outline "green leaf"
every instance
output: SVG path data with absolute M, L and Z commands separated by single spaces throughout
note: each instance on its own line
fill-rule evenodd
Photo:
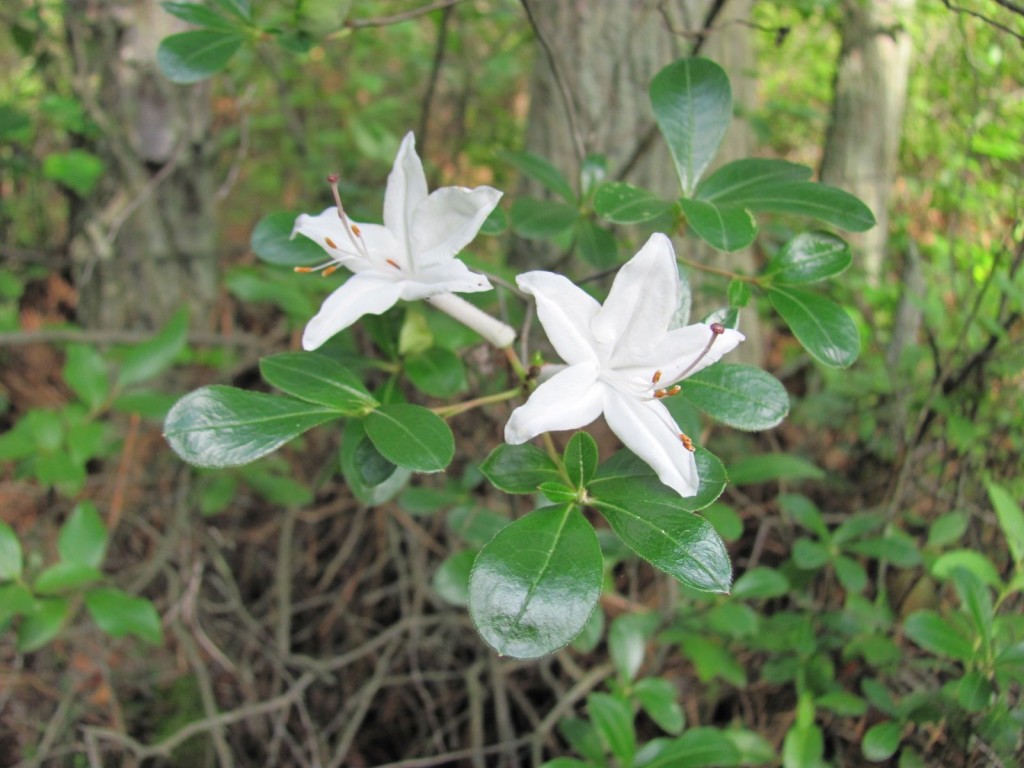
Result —
M 121 356 L 117 379 L 117 385 L 119 389 L 148 380 L 169 368 L 177 357 L 185 348 L 187 343 L 188 321 L 187 308 L 183 307 L 168 320 L 162 329 L 149 339 L 125 349 Z
M 621 681 L 631 681 L 635 679 L 645 656 L 647 642 L 657 627 L 659 619 L 655 613 L 645 614 L 625 614 L 616 618 L 609 629 L 608 642 L 609 651 Z
M 498 154 L 502 159 L 513 165 L 529 177 L 539 182 L 547 188 L 561 197 L 567 204 L 576 205 L 577 197 L 570 184 L 563 174 L 546 159 L 533 153 L 522 151 L 503 151 Z
M 23 567 L 23 557 L 20 543 L 13 529 L 4 521 L 0 519 L 0 581 L 12 581 L 18 579 L 21 575 Z
M 580 256 L 590 265 L 600 269 L 605 269 L 617 264 L 619 260 L 616 240 L 612 234 L 588 219 L 579 218 L 576 225 L 576 245 Z
M 756 201 L 766 192 L 781 184 L 805 181 L 809 179 L 812 173 L 809 167 L 777 159 L 755 158 L 745 158 L 724 164 L 698 185 L 695 198 L 708 202 L 736 204 L 746 206 L 751 200 Z
M 731 565 L 724 544 L 711 524 L 703 518 L 685 511 L 657 496 L 645 498 L 639 495 L 631 497 L 600 496 L 591 500 L 591 505 L 600 511 L 622 541 L 638 555 L 687 586 L 702 591 L 728 593 L 731 580 Z
M 770 277 L 774 283 L 794 285 L 813 283 L 839 275 L 847 269 L 852 262 L 851 252 L 847 242 L 834 234 L 822 231 L 801 232 L 785 244 L 768 263 L 764 271 L 765 276 Z
M 538 489 L 545 497 L 550 502 L 557 504 L 577 501 L 578 491 L 568 486 L 561 482 L 547 482 L 541 484 Z
M 785 388 L 775 377 L 760 368 L 737 364 L 716 364 L 687 378 L 682 386 L 681 395 L 696 407 L 718 421 L 738 429 L 753 431 L 769 429 L 780 423 L 789 412 L 789 400 Z
M 848 593 L 861 593 L 867 585 L 868 579 L 866 571 L 858 561 L 844 555 L 837 555 L 832 564 L 839 582 Z
M 666 213 L 673 208 L 674 202 L 664 200 L 653 193 L 624 182 L 609 182 L 599 188 L 594 199 L 594 210 L 601 217 L 615 224 L 632 224 L 650 221 Z
M 94 504 L 86 500 L 76 505 L 71 514 L 61 527 L 57 544 L 58 552 L 62 561 L 90 566 L 97 568 L 102 564 L 105 555 L 107 543 L 107 530 Z
M 957 692 L 957 700 L 964 709 L 969 712 L 982 712 L 992 703 L 993 688 L 992 684 L 980 671 L 971 671 L 964 675 L 956 686 Z
M 862 697 L 844 690 L 834 690 L 817 698 L 815 703 L 819 707 L 827 709 L 836 714 L 845 717 L 859 717 L 865 714 L 868 708 L 867 703 Z
M 954 511 L 942 515 L 934 520 L 929 529 L 927 543 L 927 547 L 942 548 L 959 540 L 966 532 L 969 521 L 968 515 L 959 511 Z
M 593 477 L 598 467 L 599 457 L 597 444 L 587 432 L 578 431 L 570 439 L 564 451 L 563 459 L 570 482 L 577 488 L 584 488 Z
M 60 631 L 68 615 L 69 603 L 67 599 L 61 598 L 40 598 L 35 600 L 31 610 L 25 613 L 18 629 L 17 648 L 19 652 L 29 652 L 37 650 L 52 640 Z
M 1024 564 L 1024 512 L 1021 507 L 1004 488 L 994 483 L 988 483 L 986 487 L 998 520 L 1006 539 L 1008 547 L 1015 563 L 1020 567 Z
M 1003 583 L 998 571 L 990 559 L 980 552 L 969 549 L 959 549 L 943 553 L 931 565 L 931 572 L 934 577 L 944 580 L 950 578 L 957 568 L 963 568 L 970 571 L 984 583 L 998 590 L 1002 589 Z
M 960 661 L 968 661 L 974 656 L 972 643 L 957 632 L 936 612 L 929 610 L 922 610 L 909 615 L 904 623 L 904 632 L 912 641 L 931 653 Z
M 449 398 L 467 389 L 468 385 L 465 366 L 458 355 L 446 348 L 434 346 L 422 352 L 407 356 L 404 363 L 405 372 L 409 379 L 418 390 L 430 396 L 440 398 Z
M 627 450 L 621 450 L 602 465 L 588 489 L 600 497 L 627 502 L 634 497 L 655 500 L 677 510 L 694 512 L 700 510 L 714 502 L 724 490 L 727 480 L 725 470 L 718 458 L 701 447 L 696 447 L 694 456 L 699 478 L 699 486 L 696 495 L 689 497 L 682 497 L 675 491 L 662 484 L 653 471 L 647 464 Z
M 594 693 L 587 696 L 587 709 L 594 728 L 601 741 L 617 759 L 620 765 L 631 765 L 636 749 L 636 735 L 633 721 L 634 717 L 632 710 L 626 702 L 612 694 Z
M 121 637 L 130 634 L 155 645 L 162 643 L 163 638 L 160 617 L 152 603 L 144 598 L 135 597 L 115 588 L 102 588 L 90 592 L 85 596 L 86 610 L 103 632 L 112 637 Z
M 681 648 L 686 656 L 693 662 L 700 680 L 705 683 L 719 678 L 738 688 L 745 688 L 747 684 L 746 671 L 733 654 L 718 641 L 695 633 L 687 633 L 679 639 Z
M 64 380 L 86 406 L 94 410 L 100 407 L 105 401 L 110 389 L 110 383 L 105 360 L 94 347 L 78 344 L 68 346 L 63 373 Z
M 450 604 L 461 607 L 468 605 L 469 597 L 469 586 L 470 574 L 477 555 L 477 550 L 473 549 L 455 553 L 444 560 L 435 572 L 432 582 L 433 587 L 440 597 Z
M 102 177 L 106 169 L 103 160 L 87 151 L 75 149 L 67 152 L 51 153 L 44 158 L 42 168 L 44 177 L 64 185 L 83 198 L 88 196 Z
M 735 278 L 729 281 L 727 289 L 728 300 L 730 308 L 741 308 L 747 306 L 751 297 L 750 283 L 746 280 Z
M 822 765 L 822 758 L 824 750 L 824 737 L 820 727 L 813 723 L 805 725 L 795 725 L 791 727 L 784 737 L 782 754 L 783 768 L 817 768 Z
M 263 261 L 272 264 L 291 267 L 308 265 L 328 261 L 324 247 L 305 236 L 297 235 L 292 239 L 292 234 L 297 214 L 289 212 L 273 212 L 262 217 L 251 233 L 250 245 L 254 253 Z
M 34 581 L 33 586 L 37 594 L 53 594 L 73 589 L 79 589 L 103 578 L 103 574 L 94 566 L 73 562 L 59 562 L 43 570 Z
M 363 421 L 352 419 L 345 423 L 340 454 L 340 467 L 348 487 L 356 498 L 364 504 L 371 507 L 384 503 L 395 497 L 407 484 L 411 474 L 407 469 L 397 468 L 380 454 L 366 435 Z
M 856 325 L 843 308 L 830 300 L 806 291 L 770 286 L 767 291 L 771 303 L 809 354 L 821 364 L 835 368 L 847 368 L 854 363 L 860 352 L 860 338 Z
M 290 440 L 315 426 L 340 416 L 336 410 L 285 398 L 223 386 L 209 386 L 194 391 L 179 400 L 168 414 L 164 424 L 164 435 L 174 451 L 185 461 L 202 467 L 226 467 L 249 463 L 273 451 Z
M 691 196 L 702 174 L 716 154 L 732 116 L 732 96 L 728 77 L 718 64 L 704 58 L 690 58 L 677 61 L 662 69 L 652 80 L 649 92 L 654 114 L 674 160 L 684 195 Z
M 738 749 L 726 733 L 717 728 L 707 727 L 696 727 L 689 729 L 681 736 L 668 743 L 653 760 L 643 762 L 644 768 L 725 768 L 739 765 L 740 755 Z
M 233 30 L 203 29 L 172 35 L 163 39 L 157 51 L 156 60 L 159 68 L 168 79 L 179 84 L 190 84 L 206 79 L 226 67 L 230 59 L 239 49 L 245 38 Z
M 514 231 L 522 237 L 533 239 L 546 239 L 558 236 L 569 230 L 579 217 L 579 210 L 565 203 L 539 200 L 534 198 L 521 197 L 516 199 L 511 208 L 511 224 Z
M 515 445 L 501 444 L 493 450 L 481 466 L 481 470 L 494 487 L 507 493 L 516 494 L 524 494 L 535 493 L 542 483 L 560 481 L 562 477 L 555 463 L 540 449 L 530 444 Z
M 182 2 L 162 2 L 161 5 L 166 12 L 188 23 L 196 26 L 229 30 L 234 29 L 234 23 L 230 20 L 210 9 L 196 3 Z
M 730 252 L 745 248 L 753 242 L 758 230 L 756 221 L 749 211 L 741 206 L 729 204 L 720 205 L 697 200 L 682 198 L 679 202 L 691 230 L 702 240 L 718 250 Z
M 679 692 L 677 688 L 666 679 L 649 677 L 638 680 L 633 687 L 633 692 L 643 709 L 658 726 L 668 733 L 677 734 L 681 732 L 685 724 L 684 712 L 678 702 Z
M 788 592 L 790 587 L 789 581 L 782 572 L 766 566 L 761 566 L 750 569 L 740 576 L 733 585 L 732 594 L 733 599 L 768 599 L 780 597 Z
M 832 554 L 830 550 L 825 544 L 805 538 L 795 540 L 792 550 L 792 559 L 797 568 L 804 570 L 816 570 L 823 567 L 830 561 Z
M 269 383 L 287 394 L 307 402 L 331 408 L 346 416 L 363 417 L 379 405 L 357 377 L 333 359 L 314 352 L 288 352 L 261 359 L 259 364 L 262 377 Z
M 742 204 L 751 211 L 806 216 L 849 231 L 857 232 L 869 229 L 875 225 L 875 217 L 869 208 L 856 197 L 840 189 L 816 182 L 800 181 L 764 187 L 755 194 L 747 195 Z
M 14 583 L 10 584 L 0 585 L 0 627 L 11 618 L 30 612 L 33 607 L 34 599 L 31 593 L 23 584 Z
M 900 745 L 902 738 L 902 724 L 891 721 L 886 721 L 872 726 L 865 732 L 862 743 L 862 750 L 865 758 L 873 762 L 881 762 L 887 760 L 894 755 Z
M 450 463 L 454 455 L 454 439 L 451 430 L 442 418 L 425 408 L 410 404 L 397 403 L 384 405 L 370 413 L 365 420 L 366 433 L 383 456 L 398 466 L 419 472 L 434 472 L 442 470 Z
M 469 596 L 470 613 L 482 638 L 500 654 L 520 658 L 535 658 L 549 654 L 570 642 L 582 629 L 596 605 L 601 590 L 603 563 L 598 539 L 591 525 L 574 505 L 566 504 L 538 510 L 510 524 L 480 551 L 471 574 Z
M 824 479 L 825 473 L 819 468 L 805 459 L 789 454 L 774 453 L 748 457 L 734 462 L 729 469 L 729 477 L 733 483 L 738 485 L 762 483 L 777 480 L 801 480 L 805 479 L 818 480 Z

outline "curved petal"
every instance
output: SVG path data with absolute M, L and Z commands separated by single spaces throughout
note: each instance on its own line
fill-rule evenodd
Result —
M 727 329 L 715 339 L 709 349 L 708 344 L 714 336 L 709 324 L 698 323 L 670 331 L 654 356 L 657 368 L 662 371 L 661 386 L 666 386 L 710 366 L 736 347 L 745 338 L 742 333 L 733 329 Z
M 411 281 L 435 287 L 437 290 L 432 290 L 431 295 L 439 292 L 468 293 L 491 290 L 492 286 L 486 276 L 473 272 L 461 261 L 456 258 L 445 264 L 437 266 L 430 269 L 416 272 Z
M 313 350 L 319 347 L 333 335 L 349 326 L 365 314 L 379 314 L 387 310 L 399 300 L 401 292 L 400 284 L 372 272 L 363 272 L 352 276 L 325 300 L 316 316 L 308 323 L 304 331 L 302 342 L 304 350 Z
M 679 283 L 678 270 L 671 241 L 664 234 L 654 233 L 640 251 L 620 269 L 600 312 L 595 316 L 591 324 L 592 333 L 602 343 L 615 345 L 614 357 L 618 355 L 620 349 L 631 355 L 647 354 L 658 346 L 678 305 Z
M 584 363 L 566 368 L 543 383 L 531 394 L 526 403 L 516 409 L 512 414 L 505 428 L 505 441 L 512 444 L 520 444 L 544 432 L 571 429 L 584 426 L 595 420 L 601 413 L 605 387 L 597 381 L 598 369 L 594 364 Z
M 404 249 L 399 243 L 394 234 L 384 226 L 377 224 L 359 224 L 360 238 L 369 255 L 368 259 L 364 257 L 362 263 L 366 264 L 366 268 L 384 269 L 385 266 L 391 269 L 399 269 L 409 274 L 409 268 Z
M 421 161 L 415 150 L 415 137 L 410 131 L 402 140 L 392 170 L 389 175 L 385 192 L 383 217 L 385 226 L 394 234 L 405 254 L 411 253 L 411 225 L 414 209 L 427 199 L 427 182 Z
M 693 496 L 698 492 L 699 482 L 694 455 L 681 442 L 679 429 L 663 404 L 657 401 L 647 401 L 626 397 L 609 387 L 604 398 L 604 414 L 609 426 L 627 448 L 648 464 L 655 472 L 663 483 L 685 497 Z
M 485 220 L 500 200 L 502 193 L 490 187 L 483 186 L 473 189 L 458 187 L 447 187 L 436 190 L 413 211 L 411 220 L 410 257 L 415 269 L 419 270 L 444 263 L 453 257 L 474 238 Z
M 564 276 L 544 271 L 533 271 L 517 276 L 517 284 L 522 290 L 536 298 L 538 316 L 546 334 L 557 352 L 565 362 L 574 365 L 588 361 L 597 363 L 599 356 L 590 328 L 591 320 L 600 309 L 600 304 Z
M 294 224 L 291 236 L 303 235 L 325 249 L 331 258 L 346 265 L 366 260 L 356 248 L 338 215 L 336 207 L 332 206 L 317 215 L 300 214 Z

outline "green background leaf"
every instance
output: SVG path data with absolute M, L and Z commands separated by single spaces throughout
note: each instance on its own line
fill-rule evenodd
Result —
M 860 352 L 860 338 L 856 325 L 843 308 L 830 300 L 806 291 L 774 286 L 768 288 L 769 298 L 773 306 L 787 324 L 798 340 L 812 357 L 824 365 L 836 368 L 847 368 L 855 362 Z
M 416 405 L 398 403 L 384 405 L 370 413 L 365 420 L 366 433 L 383 456 L 398 466 L 419 472 L 435 472 L 444 469 L 454 457 L 454 438 L 450 429 L 443 419 L 427 409 Z
M 160 617 L 152 603 L 144 598 L 135 597 L 115 588 L 95 589 L 87 594 L 85 600 L 87 611 L 103 632 L 112 637 L 122 637 L 130 634 L 155 645 L 162 643 L 163 638 Z
M 252 231 L 250 241 L 253 252 L 263 261 L 272 264 L 289 267 L 314 265 L 328 260 L 327 253 L 321 245 L 302 235 L 291 237 L 297 214 L 289 212 L 273 212 L 262 217 Z
M 235 31 L 204 29 L 185 32 L 164 38 L 158 49 L 156 59 L 159 68 L 168 79 L 179 84 L 190 84 L 206 79 L 226 67 L 230 59 L 239 49 L 245 38 Z

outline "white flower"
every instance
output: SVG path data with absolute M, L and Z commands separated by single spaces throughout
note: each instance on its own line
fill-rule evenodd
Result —
M 387 183 L 384 200 L 383 225 L 350 222 L 337 195 L 336 177 L 331 178 L 337 204 L 315 216 L 299 215 L 292 233 L 308 237 L 326 250 L 331 260 L 308 271 L 324 269 L 326 274 L 342 265 L 355 274 L 329 296 L 303 333 L 303 348 L 312 351 L 365 314 L 381 314 L 400 300 L 415 300 L 455 292 L 477 292 L 492 288 L 486 277 L 472 272 L 455 255 L 472 240 L 503 194 L 487 185 L 475 188 L 445 187 L 428 194 L 423 166 L 415 150 L 413 133 L 404 137 Z M 454 296 L 445 301 L 475 308 Z
M 679 275 L 671 242 L 664 234 L 654 234 L 640 251 L 620 269 L 603 306 L 563 276 L 543 271 L 528 272 L 516 278 L 520 288 L 536 298 L 538 316 L 554 348 L 567 365 L 536 389 L 525 404 L 514 410 L 504 432 L 507 443 L 520 444 L 543 432 L 583 427 L 602 415 L 623 444 L 652 467 L 662 482 L 684 496 L 696 495 L 699 483 L 691 441 L 682 434 L 661 399 L 679 391 L 674 383 L 717 361 L 745 338 L 737 330 L 701 323 L 669 329 L 679 303 Z

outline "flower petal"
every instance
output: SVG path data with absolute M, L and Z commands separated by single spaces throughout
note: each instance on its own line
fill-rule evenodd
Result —
M 694 455 L 682 444 L 678 427 L 663 404 L 655 400 L 646 401 L 624 396 L 616 390 L 607 388 L 604 400 L 604 415 L 609 426 L 627 448 L 648 464 L 655 472 L 663 483 L 685 497 L 694 496 L 700 486 Z
M 648 354 L 659 345 L 678 306 L 679 278 L 672 242 L 664 234 L 654 233 L 640 251 L 620 269 L 601 310 L 592 320 L 591 329 L 596 339 L 603 343 L 616 345 L 613 360 L 621 350 L 632 356 Z
M 421 160 L 416 152 L 414 135 L 411 131 L 403 138 L 392 169 L 389 175 L 385 193 L 383 218 L 384 224 L 394 235 L 405 254 L 411 253 L 411 229 L 414 210 L 427 198 L 427 183 Z
M 417 270 L 444 263 L 453 257 L 474 238 L 485 220 L 500 200 L 502 193 L 488 186 L 474 188 L 448 187 L 437 189 L 415 208 L 411 221 L 411 257 Z
M 714 335 L 709 324 L 698 323 L 670 331 L 666 336 L 653 358 L 656 362 L 655 368 L 662 371 L 661 386 L 666 386 L 695 373 L 715 363 L 745 339 L 742 333 L 733 329 L 725 329 L 708 349 L 708 343 Z
M 490 290 L 492 286 L 485 276 L 472 272 L 464 263 L 457 259 L 453 259 L 446 264 L 415 273 L 411 278 L 402 282 L 402 298 L 406 300 L 415 300 L 442 293 L 469 293 Z
M 520 444 L 544 432 L 571 429 L 585 426 L 595 420 L 601 413 L 605 387 L 597 381 L 598 367 L 591 363 L 582 363 L 564 369 L 542 384 L 531 394 L 526 403 L 516 409 L 512 414 L 505 428 L 505 441 L 512 444 Z
M 331 258 L 346 265 L 366 260 L 356 248 L 338 215 L 336 207 L 332 206 L 317 215 L 300 214 L 293 225 L 292 238 L 300 234 L 310 239 L 327 251 Z
M 599 360 L 596 344 L 590 329 L 591 321 L 600 309 L 600 304 L 564 276 L 544 271 L 534 271 L 518 275 L 517 284 L 525 292 L 535 296 L 539 320 L 556 351 L 566 363 L 573 365 L 589 361 L 595 363 Z
M 373 272 L 364 272 L 354 275 L 327 297 L 316 316 L 308 323 L 304 331 L 302 342 L 304 350 L 313 350 L 319 347 L 333 335 L 349 326 L 365 314 L 379 314 L 387 310 L 399 300 L 401 293 L 401 284 Z

